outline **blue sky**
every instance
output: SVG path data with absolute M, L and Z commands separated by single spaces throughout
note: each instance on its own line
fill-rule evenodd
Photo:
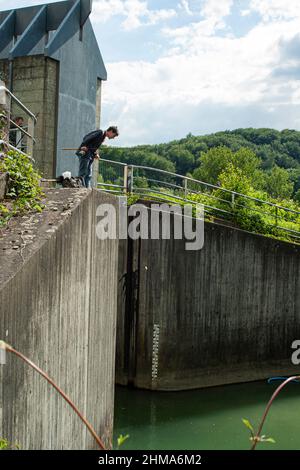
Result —
M 272 127 L 278 129 L 291 128 L 300 130 L 300 15 L 299 0 L 94 0 L 91 18 L 108 72 L 108 80 L 103 86 L 102 127 L 116 123 L 121 130 L 117 145 L 131 145 L 164 142 L 183 137 L 190 132 L 197 135 L 241 127 Z M 20 1 L 0 0 L 0 10 L 45 2 L 34 0 Z

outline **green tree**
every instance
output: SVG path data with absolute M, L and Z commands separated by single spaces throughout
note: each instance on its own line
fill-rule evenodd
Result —
M 230 165 L 239 170 L 257 187 L 261 187 L 262 181 L 262 174 L 259 168 L 260 164 L 260 160 L 253 151 L 247 148 L 240 148 L 237 152 L 233 152 L 228 148 L 224 146 L 210 149 L 209 151 L 201 155 L 200 162 L 200 167 L 194 171 L 194 177 L 196 178 L 212 184 L 217 184 L 220 180 L 220 176 L 226 169 Z
M 219 179 L 221 187 L 228 190 L 237 192 L 243 194 L 249 194 L 252 188 L 250 178 L 245 174 L 241 168 L 236 167 L 233 163 L 229 163 L 222 173 L 219 175 Z
M 300 189 L 296 192 L 295 196 L 295 200 L 299 203 L 300 203 Z
M 165 158 L 158 155 L 154 153 L 145 154 L 145 157 L 140 160 L 142 160 L 141 165 L 145 165 L 151 167 L 160 169 L 171 172 L 175 172 L 175 167 L 174 163 Z
M 174 163 L 176 167 L 176 172 L 180 174 L 185 175 L 194 165 L 194 157 L 192 153 L 183 147 L 179 145 L 178 145 L 170 147 L 170 148 L 166 154 L 166 157 Z
M 254 152 L 247 148 L 242 147 L 237 152 L 233 154 L 231 161 L 235 167 L 240 169 L 245 175 L 251 179 L 256 176 L 258 170 L 260 166 L 261 162 L 259 158 Z
M 293 184 L 290 180 L 288 171 L 287 171 L 282 168 L 275 166 L 271 171 L 265 178 L 265 188 L 268 193 L 272 196 L 276 198 L 280 198 L 282 199 L 286 198 L 290 198 L 293 191 Z
M 294 184 L 294 195 L 300 188 L 300 167 L 298 168 L 292 168 L 287 170 L 287 173 L 288 171 L 290 181 Z
M 212 148 L 206 152 L 201 154 L 200 160 L 200 167 L 195 170 L 193 174 L 193 178 L 212 184 L 217 184 L 219 176 L 224 170 L 232 158 L 232 153 L 230 149 L 223 146 L 219 147 Z

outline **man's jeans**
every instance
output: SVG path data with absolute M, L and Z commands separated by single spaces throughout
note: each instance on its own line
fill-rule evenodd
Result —
M 94 158 L 93 153 L 89 151 L 83 156 L 79 156 L 79 176 L 83 178 L 84 183 L 87 188 L 91 187 L 92 170 L 92 166 Z

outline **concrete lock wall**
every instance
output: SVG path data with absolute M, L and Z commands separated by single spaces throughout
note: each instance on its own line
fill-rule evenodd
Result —
M 26 246 L 21 254 L 8 248 L 8 240 L 2 240 L 1 259 L 2 275 L 0 279 L 0 337 L 42 367 L 71 398 L 91 423 L 107 445 L 111 445 L 113 421 L 115 344 L 117 287 L 118 240 L 101 241 L 96 236 L 96 207 L 105 201 L 115 204 L 115 198 L 96 191 L 64 189 L 64 190 L 49 190 L 49 197 L 53 191 L 61 198 L 65 195 L 64 206 L 60 214 L 57 201 L 49 216 L 57 218 L 48 219 L 47 210 L 36 216 L 41 218 L 31 223 L 38 226 L 36 238 L 29 256 Z M 0 367 L 0 436 L 20 444 L 22 449 L 88 449 L 96 447 L 95 442 L 77 416 L 49 384 L 19 359 L 7 352 L 7 364 Z M 15 256 L 15 262 L 7 265 L 10 256 Z M 75 201 L 75 207 L 68 209 Z
M 272 376 L 299 373 L 299 367 L 291 364 L 291 344 L 296 339 L 300 339 L 300 247 L 294 245 L 220 225 L 205 222 L 205 240 L 203 249 L 199 251 L 185 251 L 185 240 L 139 240 L 120 243 L 116 380 L 123 385 L 130 383 L 137 387 L 161 390 L 179 390 L 262 379 Z

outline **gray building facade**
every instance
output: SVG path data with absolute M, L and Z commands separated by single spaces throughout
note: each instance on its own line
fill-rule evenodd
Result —
M 100 126 L 101 94 L 101 82 L 107 78 L 107 74 L 95 35 L 89 18 L 92 8 L 92 0 L 68 0 L 55 3 L 41 5 L 0 12 L 0 73 L 4 78 L 7 86 L 38 118 L 35 132 L 36 142 L 33 155 L 37 165 L 44 177 L 54 177 L 69 169 L 75 176 L 78 172 L 78 162 L 72 151 L 64 151 L 63 148 L 73 148 L 79 146 L 83 135 Z M 12 113 L 22 114 L 12 108 Z

